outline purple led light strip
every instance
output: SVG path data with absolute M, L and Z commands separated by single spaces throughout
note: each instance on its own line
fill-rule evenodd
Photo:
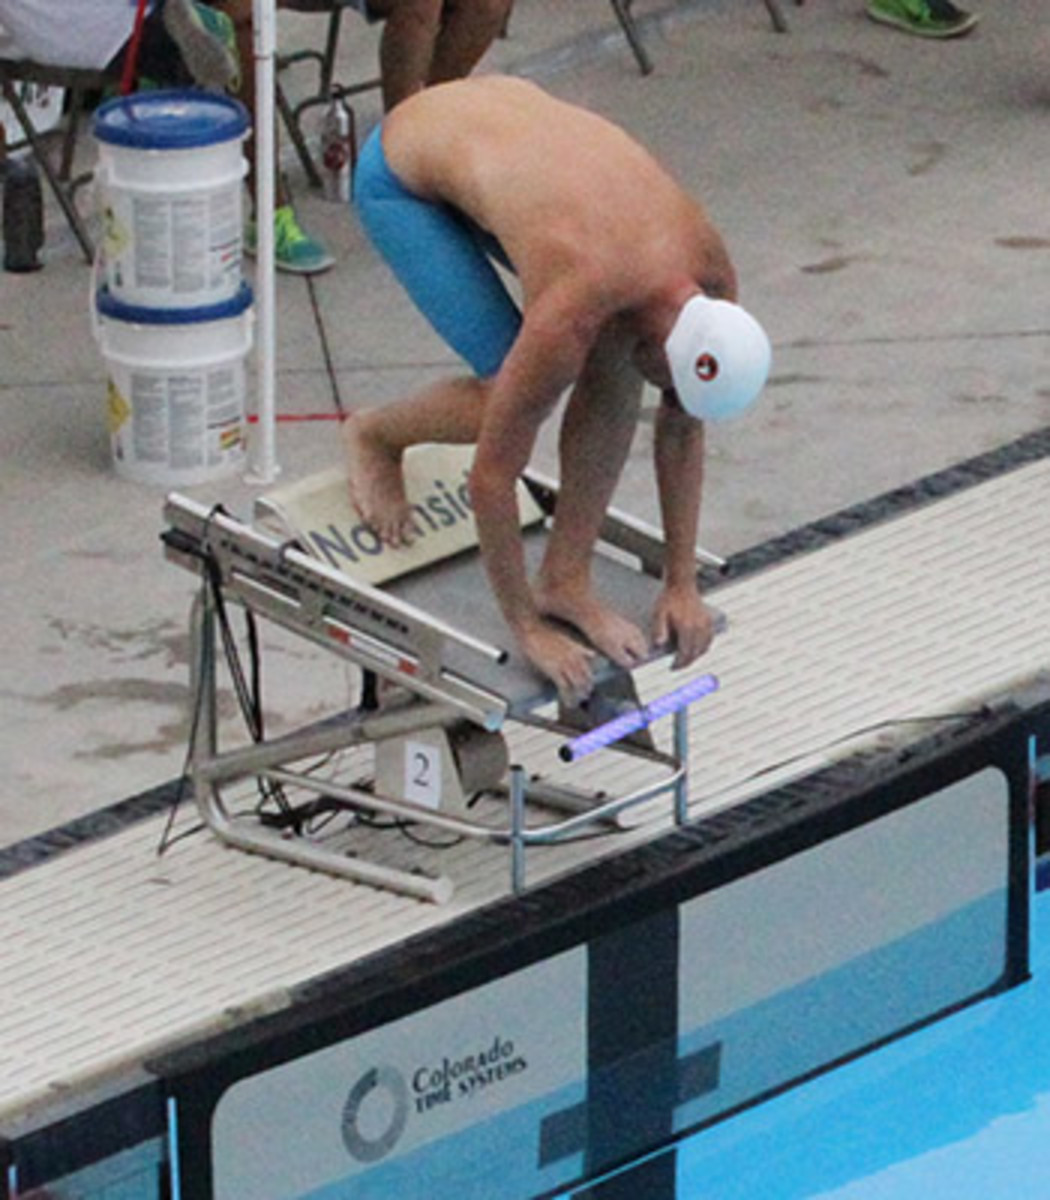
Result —
M 563 744 L 559 751 L 560 757 L 567 762 L 572 762 L 624 738 L 649 725 L 658 718 L 672 714 L 718 689 L 720 681 L 712 674 L 704 674 L 657 698 L 642 708 L 634 709 L 608 721 Z

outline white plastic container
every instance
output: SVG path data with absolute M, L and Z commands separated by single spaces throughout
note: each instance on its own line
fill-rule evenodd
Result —
M 241 284 L 243 240 L 242 185 L 248 167 L 241 148 L 249 126 L 247 110 L 234 99 L 198 91 L 157 91 L 121 97 L 101 105 L 94 118 L 94 133 L 99 145 L 97 180 L 103 235 L 100 267 L 103 281 L 115 299 L 131 305 L 178 309 L 221 303 L 236 296 Z
M 95 333 L 108 373 L 107 414 L 114 466 L 119 474 L 137 482 L 165 486 L 188 486 L 231 476 L 244 466 L 246 450 L 245 361 L 252 344 L 252 292 L 245 283 L 234 298 L 216 305 L 179 311 L 125 305 L 104 288 L 97 295 Z

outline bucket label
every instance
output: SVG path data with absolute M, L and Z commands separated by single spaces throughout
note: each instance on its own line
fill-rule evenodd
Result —
M 245 357 L 251 347 L 252 316 L 249 291 L 244 291 L 239 312 L 212 320 L 180 320 L 177 312 L 157 324 L 122 317 L 122 306 L 100 292 L 96 335 L 107 369 L 106 413 L 114 464 L 120 474 L 138 481 L 167 486 L 196 484 L 227 476 L 243 465 L 247 436 L 244 411 Z
M 210 275 L 208 285 L 212 289 L 236 289 L 241 281 L 242 231 L 242 208 L 238 190 L 226 188 L 212 193 L 209 198 L 209 228 L 208 262 Z
M 238 402 L 237 369 L 231 365 L 207 371 L 161 374 L 146 372 L 132 374 L 132 447 L 135 460 L 144 463 L 166 464 L 178 472 L 219 465 L 227 454 L 241 446 L 243 435 Z
M 172 196 L 150 191 L 136 194 L 112 192 L 104 206 L 104 263 L 107 281 L 115 297 L 127 303 L 173 307 L 188 307 L 224 301 L 235 295 L 241 283 L 242 215 L 239 187 L 224 188 Z
M 239 283 L 241 238 L 239 206 L 228 191 L 211 195 L 177 198 L 135 197 L 132 206 L 132 232 L 130 237 L 120 238 L 119 224 L 109 244 L 114 247 L 121 245 L 124 252 L 133 251 L 133 278 L 135 288 L 169 291 L 180 298 L 229 289 Z
M 126 373 L 117 367 L 108 387 L 107 414 L 115 462 L 124 473 L 145 482 L 170 482 L 205 477 L 242 462 L 246 443 L 243 415 L 243 372 L 240 362 L 196 370 L 172 371 L 133 370 Z

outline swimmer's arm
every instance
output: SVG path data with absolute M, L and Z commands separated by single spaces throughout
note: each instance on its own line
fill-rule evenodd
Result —
M 673 644 L 676 652 L 673 667 L 685 667 L 706 650 L 713 634 L 711 617 L 703 602 L 698 588 L 696 555 L 704 474 L 705 435 L 703 423 L 685 414 L 672 393 L 667 393 L 656 411 L 654 458 L 665 543 L 663 589 L 654 614 L 654 640 L 659 644 Z
M 508 623 L 517 633 L 541 622 L 528 582 L 520 536 L 515 482 L 527 466 L 540 427 L 582 371 L 594 336 L 588 324 L 573 319 L 572 299 L 553 296 L 528 310 L 518 337 L 493 384 L 487 401 L 470 481 L 471 494 L 482 552 L 493 591 Z

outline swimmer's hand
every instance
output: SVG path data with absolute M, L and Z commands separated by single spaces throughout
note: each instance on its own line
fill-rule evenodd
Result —
M 553 682 L 557 689 L 561 703 L 574 709 L 590 696 L 593 686 L 592 664 L 596 653 L 572 637 L 545 621 L 541 620 L 518 628 L 515 632 L 522 652 L 537 670 Z
M 706 607 L 695 585 L 665 586 L 655 606 L 652 623 L 654 643 L 658 646 L 675 651 L 671 669 L 681 669 L 691 664 L 708 649 L 714 634 L 714 624 L 711 611 Z
M 560 590 L 538 583 L 534 592 L 537 608 L 542 615 L 556 618 L 573 626 L 594 649 L 625 670 L 630 670 L 646 661 L 650 655 L 650 645 L 644 633 L 633 623 L 602 603 L 589 591 L 580 592 Z

